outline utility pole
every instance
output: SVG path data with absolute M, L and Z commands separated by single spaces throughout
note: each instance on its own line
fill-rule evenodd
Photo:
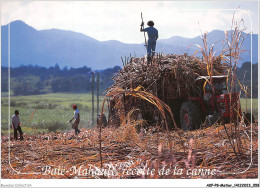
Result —
M 94 72 L 92 72 L 92 127 L 94 127 L 94 84 L 95 80 L 94 76 Z
M 97 72 L 97 118 L 99 114 L 99 85 L 100 83 L 99 72 Z

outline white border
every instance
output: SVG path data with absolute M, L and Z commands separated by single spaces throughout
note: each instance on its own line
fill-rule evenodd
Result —
M 112 188 L 117 187 L 147 187 L 151 188 L 156 187 L 179 187 L 177 188 L 184 187 L 205 187 L 209 184 L 230 184 L 233 186 L 234 184 L 251 184 L 251 186 L 254 184 L 258 184 L 260 180 L 256 179 L 48 179 L 48 181 L 44 180 L 45 184 L 37 179 L 31 179 L 29 183 L 28 180 L 12 179 L 12 184 L 24 184 L 24 183 L 33 185 L 33 187 L 43 187 L 46 185 L 53 187 L 67 187 L 108 187 Z M 7 178 L 0 183 L 6 184 L 10 184 L 10 180 L 9 182 Z
M 95 187 L 103 186 L 110 187 L 120 187 L 123 185 L 131 185 L 131 187 L 139 187 L 144 184 L 150 187 L 158 187 L 162 186 L 162 182 L 159 180 L 155 180 L 151 179 L 147 180 L 130 180 L 126 179 L 122 180 L 115 180 L 112 179 L 108 180 L 88 180 L 88 183 Z M 175 186 L 176 184 L 180 187 L 187 187 L 191 182 L 194 187 L 200 187 L 201 184 L 205 184 L 214 182 L 215 183 L 223 183 L 223 180 L 213 179 L 209 180 L 203 179 L 202 180 L 198 179 L 184 179 L 186 180 L 178 179 L 161 179 L 165 183 L 171 187 Z M 8 115 L 9 119 L 9 126 L 10 124 L 10 116 L 11 118 L 10 111 L 10 22 L 9 20 L 8 29 L 8 71 L 8 91 L 9 97 L 8 99 L 9 111 Z M 54 179 L 47 179 L 53 185 L 59 185 L 56 187 L 69 187 L 72 180 L 75 183 L 86 183 L 85 180 L 74 180 L 64 179 L 60 180 Z M 251 22 L 251 94 L 252 92 L 252 21 L 250 15 L 246 11 L 239 9 L 210 9 L 213 10 L 234 10 L 232 11 L 238 10 L 243 11 L 247 13 Z M 224 182 L 237 183 L 247 183 L 249 179 L 245 179 L 239 180 L 229 179 Z M 40 187 L 44 185 L 37 180 L 30 180 L 34 187 Z M 25 178 L 22 180 L 12 180 L 13 183 L 28 182 Z M 251 164 L 252 162 L 252 125 L 251 127 Z M 8 184 L 10 179 L 5 180 L 3 178 L 0 183 Z M 9 165 L 10 163 L 10 136 L 9 138 Z M 181 9 L 184 10 L 190 10 L 197 11 L 201 9 Z M 251 97 L 251 112 L 252 110 L 252 95 Z M 10 125 L 9 127 L 9 136 L 10 134 Z M 255 178 L 254 182 L 259 183 L 259 181 L 255 181 Z M 15 172 L 19 173 L 15 170 L 11 167 Z M 201 10 L 207 10 L 206 8 Z M 11 15 L 9 19 L 11 21 Z M 22 174 L 28 174 L 26 173 L 20 173 Z M 233 174 L 238 174 L 236 173 L 230 173 Z M 199 184 L 195 184 L 195 182 L 198 183 Z M 246 171 L 241 172 L 242 173 Z M 259 0 L 258 3 L 259 5 Z

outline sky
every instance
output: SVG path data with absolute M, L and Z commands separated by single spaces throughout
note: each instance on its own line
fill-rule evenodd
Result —
M 199 35 L 203 32 L 209 32 L 216 29 L 223 30 L 230 30 L 234 11 L 235 11 L 235 20 L 239 21 L 243 19 L 244 25 L 247 29 L 246 32 L 259 33 L 259 22 L 258 18 L 259 10 L 259 1 L 253 1 L 1 1 L 1 25 L 7 24 L 11 21 L 17 20 L 21 20 L 38 30 L 49 29 L 53 28 L 73 31 L 82 33 L 101 41 L 116 40 L 127 43 L 142 43 L 144 39 L 140 29 L 141 18 L 140 13 L 143 13 L 145 23 L 150 20 L 154 20 L 155 26 L 159 31 L 159 38 L 166 39 L 175 36 L 181 36 L 191 38 Z

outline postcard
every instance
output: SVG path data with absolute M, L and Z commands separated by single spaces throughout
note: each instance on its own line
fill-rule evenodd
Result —
M 1 187 L 239 187 L 259 187 L 258 174 L 258 65 L 259 1 L 71 1 L 1 1 Z

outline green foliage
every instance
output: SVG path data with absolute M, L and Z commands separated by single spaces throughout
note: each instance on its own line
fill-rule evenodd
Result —
M 258 99 L 255 99 L 255 98 L 251 100 L 251 98 L 247 97 L 249 98 L 241 98 L 240 102 L 241 102 L 242 111 L 245 112 L 249 113 L 247 112 L 249 112 L 253 114 L 255 118 L 256 121 L 258 118 Z M 252 110 L 251 108 L 252 106 Z
M 80 112 L 81 117 L 80 128 L 91 128 L 91 94 L 86 93 L 84 94 L 60 93 L 55 93 L 53 94 L 34 95 L 28 96 L 15 96 L 11 97 L 10 104 L 10 119 L 16 109 L 20 111 L 20 118 L 22 125 L 22 127 L 26 127 L 30 132 L 34 133 L 34 128 L 36 128 L 36 132 L 42 131 L 49 132 L 63 131 L 67 131 L 71 130 L 71 125 L 67 122 L 73 117 L 73 109 L 71 108 L 72 104 L 76 104 Z M 8 121 L 9 117 L 9 113 L 8 96 L 2 96 L 1 102 L 1 125 L 3 132 L 7 132 L 9 127 L 12 125 Z M 101 108 L 103 98 L 101 96 L 100 101 L 100 110 Z M 95 121 L 96 119 L 96 110 L 95 112 Z
M 69 92 L 87 92 L 91 91 L 92 87 L 91 79 L 92 75 L 91 73 L 91 69 L 85 66 L 80 68 L 65 68 L 61 70 L 57 63 L 54 67 L 46 68 L 42 67 L 29 65 L 30 66 L 11 67 L 10 70 L 10 84 L 13 95 L 18 96 L 44 94 L 48 93 Z M 107 88 L 111 86 L 113 82 L 111 78 L 120 68 L 117 65 L 116 67 L 100 71 L 100 92 L 104 92 Z M 3 92 L 8 92 L 8 68 L 2 66 L 1 75 L 2 83 L 1 87 Z
M 23 77 L 16 77 L 12 78 L 10 85 L 12 86 L 13 94 L 16 95 L 29 95 L 40 94 L 40 89 L 41 85 L 40 82 L 40 78 L 36 76 L 30 75 L 29 76 Z
M 242 85 L 247 86 L 248 86 L 248 90 L 251 95 L 250 86 L 251 88 L 251 74 L 252 76 L 252 96 L 253 98 L 257 98 L 258 96 L 258 64 L 252 64 L 252 72 L 251 69 L 251 64 L 250 62 L 246 62 L 242 64 L 241 68 L 238 69 L 236 73 L 238 78 Z M 242 95 L 243 97 L 246 95 Z M 244 92 L 241 93 L 244 94 Z
M 69 123 L 65 124 L 64 123 L 57 121 L 53 121 L 55 122 L 51 122 L 45 123 L 44 128 L 45 129 L 47 129 L 49 133 L 50 132 L 57 132 L 59 130 L 63 131 L 68 130 L 72 127 L 68 124 Z

